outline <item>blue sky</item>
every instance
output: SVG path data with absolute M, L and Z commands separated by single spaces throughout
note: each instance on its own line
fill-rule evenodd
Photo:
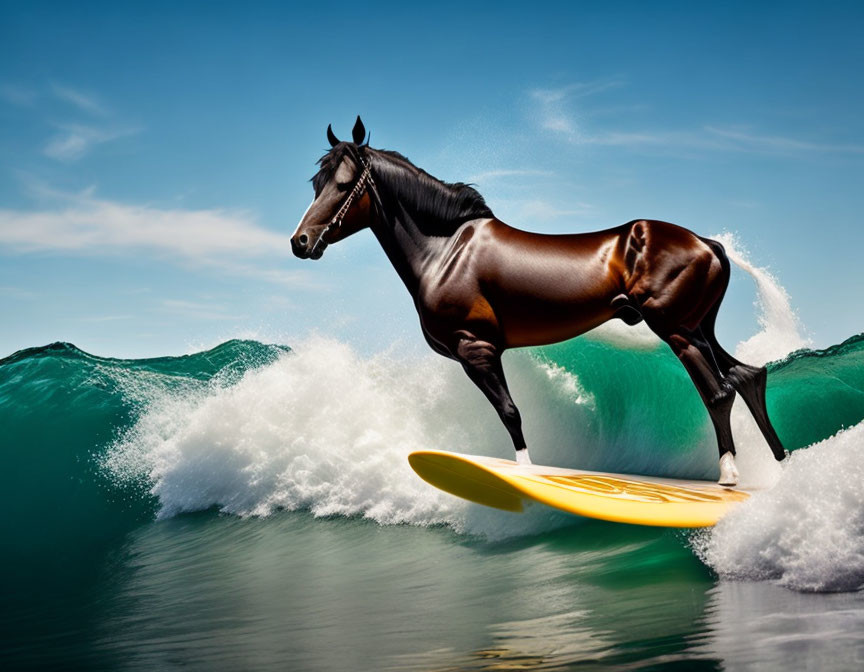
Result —
M 815 344 L 825 346 L 862 331 L 864 295 L 862 291 L 864 122 L 861 74 L 864 70 L 864 6 L 860 3 L 671 3 L 667 2 L 453 3 L 418 9 L 408 3 L 188 3 L 1 2 L 0 12 L 0 354 L 63 339 L 97 354 L 128 356 L 177 354 L 239 336 L 291 343 L 313 330 L 352 341 L 365 350 L 384 349 L 394 342 L 423 347 L 410 299 L 369 231 L 330 248 L 319 263 L 292 258 L 287 240 L 313 195 L 308 182 L 324 149 L 326 124 L 348 138 L 355 114 L 362 114 L 375 146 L 398 150 L 441 179 L 474 181 L 500 218 L 520 228 L 550 232 L 592 230 L 644 217 L 673 221 L 705 235 L 734 231 L 756 264 L 769 267 L 785 286 Z M 719 320 L 720 334 L 730 345 L 756 331 L 752 284 L 738 272 Z

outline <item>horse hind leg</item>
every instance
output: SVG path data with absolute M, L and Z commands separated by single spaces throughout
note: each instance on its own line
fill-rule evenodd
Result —
M 713 353 L 722 373 L 744 400 L 750 412 L 777 461 L 782 461 L 787 455 L 768 414 L 766 401 L 767 371 L 765 367 L 757 367 L 745 364 L 737 360 L 720 346 L 714 334 L 714 320 L 717 310 L 713 310 L 704 323 L 702 329 L 705 340 Z
M 728 377 L 730 381 L 740 393 L 770 448 L 776 460 L 781 461 L 786 457 L 787 453 L 771 422 L 768 414 L 766 401 L 767 371 L 766 367 L 754 367 L 738 362 L 730 367 Z
M 641 313 L 650 329 L 668 344 L 684 366 L 701 397 L 715 430 L 720 458 L 720 485 L 737 485 L 738 473 L 734 463 L 735 449 L 731 429 L 731 413 L 736 391 L 723 374 L 715 357 L 698 327 L 711 307 L 722 299 L 728 280 L 728 267 L 717 266 L 714 249 L 710 252 L 703 249 L 689 250 L 681 264 L 657 278 L 647 278 L 648 296 L 640 299 Z
M 731 384 L 722 377 L 712 356 L 706 350 L 707 344 L 702 341 L 698 333 L 687 332 L 673 334 L 664 339 L 670 346 L 689 374 L 702 399 L 714 427 L 717 440 L 720 463 L 720 477 L 718 481 L 721 486 L 737 486 L 739 475 L 734 461 L 735 449 L 731 429 L 731 411 L 735 396 L 735 390 Z
M 724 285 L 720 295 L 704 316 L 700 324 L 699 329 L 707 346 L 707 351 L 711 353 L 721 373 L 743 398 L 766 441 L 771 449 L 776 460 L 781 461 L 787 454 L 770 420 L 767 409 L 766 398 L 767 368 L 763 367 L 754 367 L 738 361 L 721 347 L 715 336 L 715 326 L 716 318 L 726 290 L 730 273 L 730 263 L 723 247 L 719 242 L 708 239 L 702 239 L 710 247 L 720 262 L 723 270 Z

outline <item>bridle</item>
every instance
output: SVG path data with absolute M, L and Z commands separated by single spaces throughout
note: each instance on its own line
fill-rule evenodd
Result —
M 345 199 L 339 209 L 326 226 L 308 254 L 312 256 L 323 242 L 322 254 L 328 244 L 323 240 L 326 234 L 332 229 L 337 229 L 341 228 L 343 220 L 349 210 L 355 199 L 363 193 L 369 187 L 375 188 L 375 184 L 371 174 L 371 163 L 367 163 L 358 152 L 355 157 L 363 167 L 362 171 L 351 191 Z

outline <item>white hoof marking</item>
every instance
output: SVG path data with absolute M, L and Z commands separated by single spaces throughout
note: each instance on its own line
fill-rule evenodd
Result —
M 720 477 L 718 483 L 722 486 L 727 486 L 731 487 L 738 485 L 739 473 L 735 465 L 734 456 L 731 452 L 725 452 L 720 459 Z

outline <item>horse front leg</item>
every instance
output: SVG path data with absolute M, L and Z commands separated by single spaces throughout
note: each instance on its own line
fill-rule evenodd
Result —
M 521 417 L 518 409 L 513 401 L 506 382 L 501 361 L 501 350 L 492 343 L 479 339 L 470 333 L 462 332 L 455 350 L 456 355 L 470 379 L 480 388 L 497 412 L 511 437 L 516 453 L 516 461 L 520 464 L 531 464 L 521 426 Z

